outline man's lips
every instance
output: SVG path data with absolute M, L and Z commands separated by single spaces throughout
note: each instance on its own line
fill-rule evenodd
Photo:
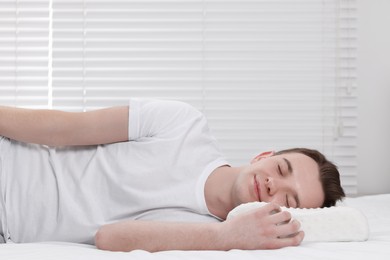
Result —
M 258 182 L 256 178 L 256 176 L 254 176 L 254 187 L 255 193 L 257 196 L 258 201 L 261 202 L 260 191 L 259 183 Z

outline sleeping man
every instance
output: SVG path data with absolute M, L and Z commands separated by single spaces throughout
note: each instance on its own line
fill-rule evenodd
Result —
M 115 107 L 87 112 L 76 113 L 51 110 L 33 110 L 0 106 L 0 241 L 17 243 L 47 241 L 61 241 L 94 244 L 100 249 L 127 251 L 138 249 L 157 251 L 174 249 L 179 250 L 269 249 L 299 245 L 304 237 L 299 221 L 293 220 L 288 212 L 280 210 L 280 206 L 303 208 L 314 208 L 334 205 L 344 194 L 336 167 L 320 153 L 314 150 L 299 148 L 259 154 L 247 165 L 236 167 L 230 166 L 218 149 L 216 139 L 210 134 L 205 117 L 197 110 L 189 105 L 178 101 L 131 99 L 129 106 Z M 225 221 L 227 214 L 238 205 L 254 201 L 270 202 L 265 206 Z

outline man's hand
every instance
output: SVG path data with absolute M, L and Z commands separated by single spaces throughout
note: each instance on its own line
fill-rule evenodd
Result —
M 147 250 L 153 252 L 167 250 L 219 250 L 242 249 L 274 249 L 289 246 L 294 246 L 299 245 L 303 238 L 303 232 L 299 232 L 299 223 L 295 221 L 289 222 L 291 215 L 287 212 L 280 212 L 280 207 L 274 204 L 268 204 L 266 206 L 238 216 L 233 219 L 220 223 L 179 223 L 147 221 L 138 221 L 128 220 L 104 226 L 99 230 L 95 237 L 96 246 L 100 249 L 115 251 L 129 251 L 137 249 Z
M 270 203 L 260 208 L 255 209 L 245 214 L 239 215 L 222 223 L 223 227 L 222 229 L 225 234 L 221 236 L 226 239 L 226 248 L 253 249 L 275 249 L 290 246 L 296 246 L 300 244 L 304 237 L 304 233 L 300 230 L 299 232 L 300 224 L 297 220 L 291 220 L 291 214 L 286 211 L 282 211 L 278 205 Z

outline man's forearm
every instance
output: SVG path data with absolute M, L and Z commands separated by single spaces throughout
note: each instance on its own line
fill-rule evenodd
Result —
M 16 140 L 24 142 L 42 144 L 52 146 L 79 145 L 89 145 L 102 144 L 126 141 L 128 140 L 128 107 L 125 106 L 102 109 L 86 112 L 67 112 L 55 110 L 34 110 L 0 106 L 0 135 Z
M 224 243 L 224 239 L 220 237 L 220 227 L 221 223 L 177 223 L 165 222 L 143 221 L 126 221 L 105 226 L 99 230 L 95 237 L 96 246 L 100 249 L 114 251 L 130 251 L 138 249 L 145 250 L 151 252 L 170 250 L 224 250 L 228 249 Z
M 62 126 L 58 122 L 63 112 L 47 110 L 34 110 L 10 107 L 6 107 L 0 106 L 0 135 L 19 141 L 43 144 L 47 144 L 49 145 L 55 141 L 57 137 L 54 133 L 57 133 L 56 128 L 60 128 Z
M 299 222 L 291 219 L 291 213 L 284 211 L 280 213 L 280 207 L 272 202 L 267 205 L 262 207 L 220 223 L 189 223 L 140 221 L 128 220 L 115 223 L 104 226 L 98 231 L 95 238 L 96 246 L 101 249 L 115 251 L 129 251 L 137 249 L 147 250 L 153 252 L 167 250 L 216 250 L 247 249 L 251 250 L 258 249 L 274 249 L 289 246 L 295 246 L 300 244 L 304 236 L 303 232 L 299 231 L 300 226 Z

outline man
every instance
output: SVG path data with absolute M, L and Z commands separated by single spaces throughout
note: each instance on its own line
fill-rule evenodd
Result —
M 318 152 L 306 149 L 300 149 L 263 153 L 253 159 L 250 165 L 239 167 L 231 167 L 221 154 L 214 139 L 210 134 L 205 117 L 197 110 L 183 102 L 132 99 L 129 106 L 116 107 L 82 113 L 73 113 L 50 110 L 34 110 L 0 107 L 0 135 L 5 137 L 0 140 L 0 212 L 1 220 L 0 233 L 5 239 L 15 242 L 31 242 L 52 240 L 96 244 L 100 249 L 129 251 L 136 249 L 155 251 L 174 249 L 181 250 L 213 249 L 212 250 L 277 248 L 300 244 L 304 235 L 299 229 L 299 223 L 291 218 L 289 213 L 280 211 L 280 206 L 309 208 L 334 205 L 335 201 L 344 196 L 337 169 Z M 263 207 L 228 221 L 224 221 L 229 211 L 240 204 L 254 201 L 272 202 Z

